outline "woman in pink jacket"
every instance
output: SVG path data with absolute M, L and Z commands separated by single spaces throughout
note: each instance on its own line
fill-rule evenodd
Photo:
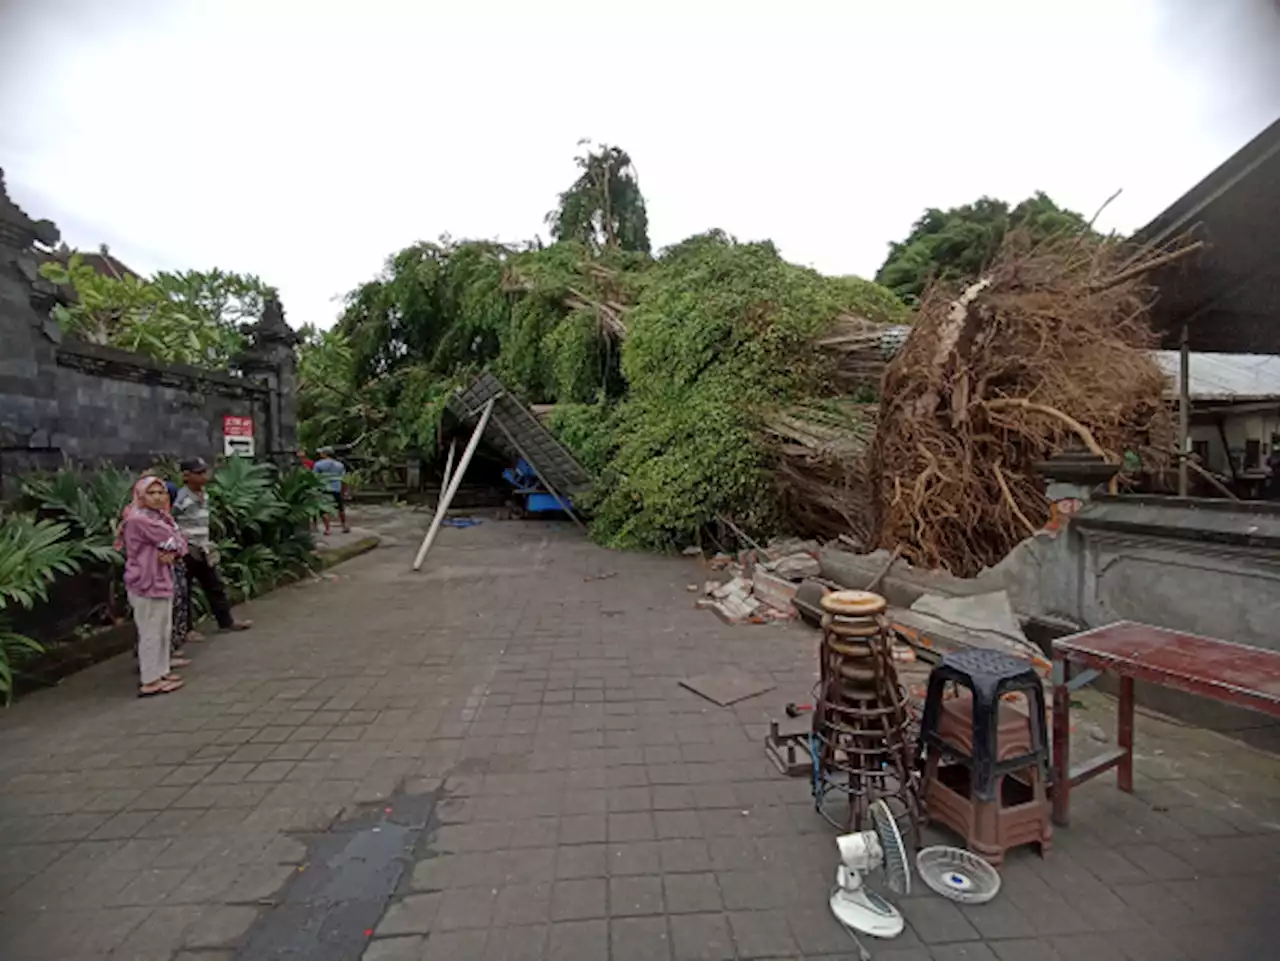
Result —
M 185 539 L 169 512 L 169 497 L 164 483 L 156 476 L 144 476 L 134 485 L 132 503 L 124 509 L 121 538 L 126 557 L 124 581 L 134 615 L 138 636 L 138 656 L 141 684 L 138 696 L 153 696 L 178 690 L 183 684 L 181 677 L 170 672 L 170 647 L 174 590 L 173 563 L 187 552 Z

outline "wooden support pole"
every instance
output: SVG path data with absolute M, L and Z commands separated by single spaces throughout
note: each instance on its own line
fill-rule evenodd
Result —
M 412 569 L 416 571 L 420 569 L 421 565 L 437 534 L 451 502 L 454 497 L 472 457 L 485 430 L 494 406 L 494 400 L 490 400 L 486 405 L 466 448 L 465 448 L 456 470 L 450 478 L 448 486 L 443 491 L 430 527 L 415 558 Z
M 456 438 L 451 440 L 450 446 L 448 452 L 444 471 L 441 482 L 440 495 L 437 501 L 437 510 L 451 479 L 452 468 L 456 451 Z
M 1190 451 L 1189 432 L 1190 404 L 1190 382 L 1189 333 L 1188 325 L 1184 324 L 1182 328 L 1180 350 L 1179 431 L 1178 446 L 1179 454 L 1178 493 L 1179 497 L 1188 497 L 1189 483 L 1187 459 Z

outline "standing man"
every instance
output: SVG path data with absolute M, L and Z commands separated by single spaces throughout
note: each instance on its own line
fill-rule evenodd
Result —
M 178 491 L 173 504 L 173 515 L 187 540 L 188 550 L 185 560 L 189 579 L 202 586 L 220 630 L 246 630 L 252 625 L 251 621 L 236 621 L 231 612 L 231 607 L 225 588 L 217 570 L 218 553 L 210 538 L 209 512 L 206 488 L 209 477 L 209 467 L 203 459 L 198 457 L 181 462 L 183 485 Z
M 350 530 L 346 518 L 343 491 L 343 478 L 345 474 L 345 465 L 334 457 L 334 449 L 330 446 L 318 448 L 319 458 L 312 469 L 321 479 L 336 504 L 337 512 L 344 534 Z M 324 533 L 327 537 L 330 533 L 331 523 L 328 511 L 323 515 Z

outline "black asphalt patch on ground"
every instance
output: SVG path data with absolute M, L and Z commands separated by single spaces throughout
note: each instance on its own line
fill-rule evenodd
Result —
M 309 961 L 358 961 L 368 944 L 371 935 L 406 871 L 421 854 L 415 850 L 430 826 L 438 796 L 433 794 L 398 795 L 320 833 L 304 837 L 310 851 L 306 863 L 279 894 L 277 904 L 264 911 L 249 930 L 235 961 L 281 961 L 300 958 Z

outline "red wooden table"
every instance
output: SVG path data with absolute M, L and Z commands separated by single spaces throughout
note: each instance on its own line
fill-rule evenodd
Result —
M 1054 757 L 1053 818 L 1059 825 L 1068 823 L 1070 788 L 1116 766 L 1120 790 L 1132 793 L 1133 751 L 1134 681 L 1139 680 L 1280 717 L 1280 652 L 1257 648 L 1126 621 L 1054 640 L 1053 753 Z M 1092 674 L 1111 672 L 1119 677 L 1118 735 L 1116 748 L 1073 768 L 1070 763 L 1070 692 L 1092 678 L 1081 674 L 1073 684 L 1073 666 Z

